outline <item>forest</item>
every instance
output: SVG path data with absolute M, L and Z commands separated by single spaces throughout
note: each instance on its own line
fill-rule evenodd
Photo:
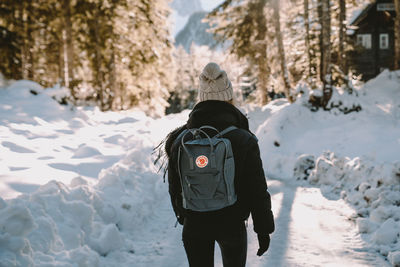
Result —
M 295 101 L 299 84 L 305 84 L 313 91 L 309 102 L 316 108 L 329 109 L 328 103 L 335 88 L 341 88 L 352 94 L 353 81 L 359 79 L 353 72 L 348 54 L 360 48 L 349 35 L 352 30 L 349 22 L 370 2 L 358 0 L 289 0 L 285 1 L 269 0 L 224 0 L 208 14 L 203 22 L 210 24 L 210 30 L 221 47 L 216 49 L 192 45 L 190 53 L 174 45 L 174 37 L 171 33 L 171 9 L 169 0 L 0 0 L 0 72 L 7 79 L 16 80 L 23 79 L 35 81 L 44 87 L 50 87 L 58 84 L 71 90 L 67 101 L 79 105 L 97 105 L 103 110 L 123 110 L 138 107 L 150 114 L 175 112 L 192 107 L 196 100 L 197 77 L 207 61 L 215 61 L 223 65 L 231 77 L 239 100 L 264 105 L 278 95 L 286 97 L 290 102 Z M 400 54 L 400 16 L 396 16 L 394 68 L 398 69 Z M 400 13 L 400 0 L 394 0 L 396 12 Z

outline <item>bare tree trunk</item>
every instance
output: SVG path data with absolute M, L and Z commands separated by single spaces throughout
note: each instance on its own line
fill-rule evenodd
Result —
M 64 28 L 63 31 L 63 40 L 65 52 L 64 51 L 65 77 L 65 86 L 70 89 L 72 98 L 76 100 L 76 96 L 74 88 L 72 88 L 71 83 L 74 79 L 73 75 L 74 63 L 74 52 L 72 38 L 72 33 L 71 24 L 72 26 L 71 17 L 71 13 L 70 0 L 63 0 L 62 4 Z
M 97 87 L 97 96 L 100 103 L 101 110 L 105 110 L 105 106 L 104 99 L 105 92 L 103 80 L 103 69 L 101 65 L 101 49 L 99 44 L 100 40 L 99 32 L 98 29 L 97 25 L 93 25 L 94 29 L 95 41 L 94 45 L 95 47 L 94 51 L 95 53 L 95 62 L 96 66 L 95 67 L 96 77 L 96 81 L 95 83 Z M 97 22 L 92 22 L 95 23 Z
M 345 23 L 346 19 L 346 1 L 344 0 L 339 0 L 339 52 L 338 50 L 339 56 L 338 55 L 339 63 L 339 67 L 346 76 L 348 72 L 347 67 L 347 62 L 346 53 L 344 49 L 344 46 L 346 42 L 345 37 L 346 39 L 346 27 Z
M 309 15 L 309 4 L 308 0 L 304 0 L 303 2 L 304 6 L 304 14 L 305 32 L 306 30 L 305 39 L 306 52 L 308 64 L 307 68 L 308 74 L 308 79 L 312 80 L 311 79 L 312 75 L 312 69 L 311 54 L 310 35 Z
M 24 17 L 25 15 L 24 22 L 24 32 L 25 38 L 24 43 L 25 49 L 24 47 L 25 57 L 25 66 L 24 73 L 26 77 L 25 79 L 33 80 L 33 57 L 32 50 L 34 43 L 33 37 L 32 34 L 32 15 L 33 17 L 32 11 L 33 7 L 32 6 L 32 2 L 28 0 L 26 8 L 24 10 Z
M 61 34 L 61 38 L 63 46 L 62 56 L 63 58 L 63 65 L 64 63 L 63 70 L 64 70 L 63 74 L 64 86 L 68 88 L 69 88 L 69 63 L 67 50 L 66 33 L 65 29 L 63 29 Z
M 394 0 L 396 13 L 395 24 L 394 28 L 395 40 L 395 50 L 394 65 L 394 69 L 400 69 L 400 0 Z
M 115 54 L 115 50 L 114 45 L 111 45 L 111 57 L 109 67 L 109 86 L 110 90 L 108 98 L 108 108 L 112 108 L 113 106 L 114 99 L 116 95 L 116 73 Z
M 21 79 L 21 73 L 22 75 L 21 67 L 21 63 L 20 59 L 19 62 L 15 62 L 16 60 L 14 59 L 18 59 L 18 53 L 20 52 L 20 48 L 16 46 L 15 51 L 13 51 L 12 59 L 14 60 L 15 64 L 12 64 L 12 60 L 9 60 L 8 63 L 10 70 L 9 77 L 12 79 L 17 79 L 15 80 Z M 17 29 L 20 21 L 19 14 L 20 8 L 16 5 L 11 5 L 10 7 L 10 11 L 12 15 L 12 19 L 8 23 L 7 19 L 5 22 L 7 23 L 6 26 L 10 31 L 16 31 L 16 27 Z M 17 42 L 18 40 L 17 38 L 13 39 Z
M 259 66 L 258 79 L 257 88 L 259 91 L 261 105 L 265 105 L 267 104 L 269 100 L 268 93 L 268 84 L 270 73 L 270 69 L 267 62 L 266 57 L 259 60 Z
M 26 10 L 27 10 L 25 1 L 22 1 L 20 7 L 19 13 L 20 19 L 20 27 L 22 34 L 21 55 L 21 75 L 22 79 L 28 79 L 28 73 L 27 68 L 28 70 L 28 50 L 29 50 L 27 38 L 27 19 L 28 15 Z
M 329 0 L 322 0 L 322 7 L 321 5 L 322 13 L 321 29 L 322 33 L 322 45 L 321 54 L 322 52 L 321 61 L 321 74 L 323 85 L 323 92 L 322 105 L 325 109 L 332 95 L 331 78 L 331 39 L 330 41 L 331 33 L 331 26 L 330 9 L 330 5 Z
M 65 52 L 64 44 L 62 41 L 62 36 L 59 36 L 58 49 L 59 52 L 58 57 L 58 75 L 59 75 L 58 79 L 63 79 L 65 70 L 64 57 L 64 50 Z
M 286 62 L 285 56 L 285 52 L 282 38 L 282 34 L 280 26 L 280 15 L 279 0 L 274 0 L 273 3 L 273 8 L 274 12 L 273 12 L 275 31 L 275 36 L 277 41 L 279 58 L 280 63 L 281 75 L 283 81 L 284 87 L 284 91 L 287 98 L 291 103 L 294 101 L 290 91 L 290 84 L 289 79 Z
M 100 49 L 98 43 L 98 31 L 96 26 L 95 33 L 96 37 L 95 50 L 96 72 L 96 83 L 97 87 L 98 97 L 100 101 L 100 105 L 103 109 L 104 107 L 104 89 L 102 75 L 102 71 L 100 55 Z
M 256 41 L 258 45 L 257 49 L 260 54 L 256 60 L 256 62 L 258 69 L 258 75 L 257 89 L 259 93 L 261 105 L 267 104 L 269 100 L 268 93 L 268 86 L 270 74 L 269 60 L 268 53 L 268 33 L 267 22 L 266 17 L 264 11 L 267 1 L 265 0 L 259 0 L 257 4 L 256 12 L 257 20 L 257 32 Z
M 318 37 L 319 45 L 319 50 L 320 54 L 319 63 L 318 73 L 319 79 L 322 83 L 323 79 L 323 60 L 324 56 L 323 41 L 323 19 L 322 2 L 323 0 L 318 0 L 317 5 L 317 7 L 318 21 L 321 27 L 321 29 Z

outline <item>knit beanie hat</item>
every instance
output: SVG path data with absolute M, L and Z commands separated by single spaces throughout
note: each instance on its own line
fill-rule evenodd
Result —
M 233 98 L 233 92 L 232 85 L 225 71 L 220 69 L 219 65 L 210 61 L 204 68 L 202 72 L 199 77 L 200 82 L 199 95 L 199 101 L 213 100 L 228 101 Z

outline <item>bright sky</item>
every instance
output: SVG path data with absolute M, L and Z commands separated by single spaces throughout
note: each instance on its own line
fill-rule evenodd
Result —
M 205 11 L 209 11 L 211 10 L 218 5 L 224 1 L 222 0 L 201 0 L 201 2 L 203 9 L 207 10 Z

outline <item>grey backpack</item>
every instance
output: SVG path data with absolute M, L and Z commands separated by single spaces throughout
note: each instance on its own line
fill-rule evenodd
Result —
M 221 132 L 210 126 L 203 126 L 197 129 L 188 129 L 181 133 L 181 142 L 178 153 L 178 168 L 182 186 L 183 206 L 186 209 L 203 212 L 206 211 L 212 211 L 222 209 L 235 203 L 237 199 L 234 187 L 235 165 L 231 144 L 229 139 L 221 137 L 225 134 L 238 128 L 231 126 Z M 216 136 L 210 137 L 203 129 L 210 129 L 217 132 Z

